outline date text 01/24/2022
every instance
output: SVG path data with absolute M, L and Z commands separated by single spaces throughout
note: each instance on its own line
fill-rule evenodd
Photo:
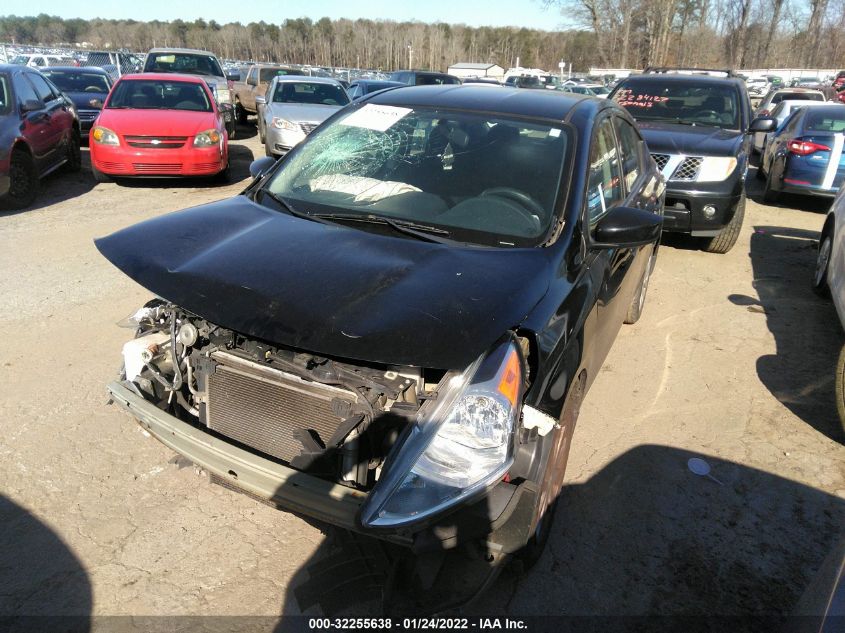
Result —
M 310 618 L 307 626 L 311 630 L 387 630 L 396 629 L 402 631 L 445 630 L 526 630 L 528 625 L 522 620 L 507 618 L 454 618 L 422 617 L 404 618 L 400 621 L 388 618 Z

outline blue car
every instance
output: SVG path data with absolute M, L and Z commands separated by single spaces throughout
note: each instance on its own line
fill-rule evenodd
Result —
M 78 114 L 82 140 L 87 141 L 90 130 L 94 122 L 99 115 L 105 100 L 113 84 L 112 78 L 106 70 L 95 67 L 50 67 L 41 71 L 46 76 L 73 102 Z
M 845 156 L 842 151 L 845 140 L 845 106 L 838 104 L 811 108 L 798 108 L 788 117 L 776 132 L 761 159 L 758 176 L 765 179 L 764 202 L 776 202 L 781 192 L 786 192 L 806 195 L 834 197 L 845 179 Z

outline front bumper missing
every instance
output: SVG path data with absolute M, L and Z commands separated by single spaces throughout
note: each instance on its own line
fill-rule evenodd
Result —
M 367 497 L 365 493 L 311 476 L 240 448 L 199 429 L 163 411 L 120 382 L 113 382 L 106 385 L 112 400 L 131 414 L 143 428 L 168 447 L 215 476 L 229 487 L 234 487 L 281 508 L 353 531 L 361 531 L 356 522 L 357 513 Z M 413 542 L 410 538 L 394 534 L 383 534 L 380 538 L 408 546 Z M 376 537 L 369 531 L 364 533 Z
M 161 442 L 212 475 L 212 480 L 228 488 L 236 489 L 282 510 L 289 511 L 349 530 L 407 547 L 418 553 L 451 550 L 468 541 L 481 541 L 497 562 L 520 550 L 531 536 L 529 528 L 534 522 L 539 489 L 533 482 L 525 481 L 517 485 L 501 482 L 479 499 L 455 509 L 452 513 L 428 523 L 396 531 L 364 529 L 357 521 L 358 512 L 368 497 L 366 493 L 312 476 L 246 450 L 179 419 L 160 409 L 139 395 L 123 382 L 113 382 L 106 385 L 112 400 L 134 417 L 140 425 Z

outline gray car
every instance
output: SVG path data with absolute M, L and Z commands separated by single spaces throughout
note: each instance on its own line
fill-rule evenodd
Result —
M 267 156 L 280 156 L 285 154 L 300 142 L 316 127 L 335 112 L 349 103 L 350 99 L 342 85 L 334 79 L 291 75 L 275 77 L 270 84 L 264 97 L 256 96 L 256 102 L 258 109 L 258 129 L 261 142 L 264 143 Z

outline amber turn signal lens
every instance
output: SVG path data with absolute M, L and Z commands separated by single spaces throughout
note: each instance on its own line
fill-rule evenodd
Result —
M 518 355 L 516 351 L 512 350 L 509 355 L 505 363 L 501 379 L 497 390 L 509 401 L 512 407 L 515 407 L 519 393 L 521 377 L 520 364 Z

